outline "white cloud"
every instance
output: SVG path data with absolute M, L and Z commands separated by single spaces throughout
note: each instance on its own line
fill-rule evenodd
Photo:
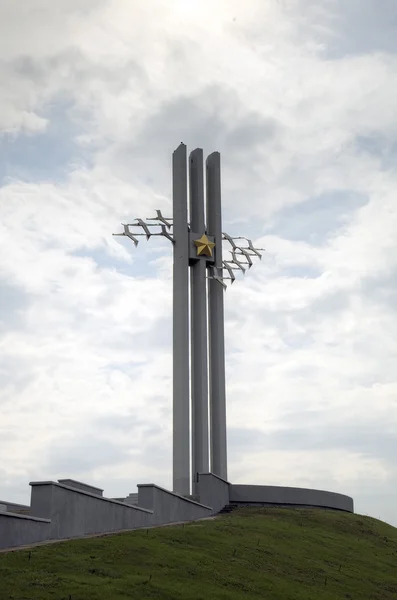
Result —
M 1 401 L 3 413 L 0 448 L 8 457 L 4 492 L 24 498 L 21 480 L 78 474 L 117 496 L 128 492 L 143 478 L 170 485 L 171 379 L 171 248 L 154 240 L 136 249 L 111 237 L 123 221 L 162 208 L 170 212 L 170 153 L 181 142 L 222 152 L 225 230 L 254 238 L 267 249 L 262 262 L 226 292 L 228 419 L 231 431 L 230 472 L 240 482 L 310 485 L 354 494 L 361 511 L 383 511 L 382 517 L 397 524 L 393 506 L 385 500 L 396 482 L 392 444 L 396 418 L 396 245 L 397 211 L 394 200 L 397 87 L 396 54 L 388 47 L 350 30 L 346 23 L 357 16 L 336 0 L 261 2 L 146 2 L 132 9 L 130 1 L 116 0 L 53 3 L 34 0 L 22 12 L 18 2 L 1 8 L 0 132 L 11 132 L 20 144 L 47 134 L 60 117 L 50 107 L 63 102 L 76 159 L 65 165 L 66 178 L 4 180 L 0 189 L 0 277 L 3 284 L 0 315 Z M 89 165 L 81 167 L 80 151 L 89 155 Z M 364 30 L 372 11 L 361 11 Z M 335 40 L 346 49 L 335 55 Z M 253 430 L 258 434 L 251 439 L 242 433 Z M 246 441 L 240 446 L 234 430 Z M 368 489 L 376 483 L 379 494 Z

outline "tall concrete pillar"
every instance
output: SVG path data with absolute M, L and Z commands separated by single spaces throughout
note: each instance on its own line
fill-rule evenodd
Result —
M 224 290 L 217 280 L 209 279 L 208 305 L 209 315 L 209 374 L 210 386 L 211 466 L 212 472 L 227 481 L 227 438 L 226 415 L 225 364 L 224 323 Z M 206 183 L 207 223 L 208 233 L 215 237 L 215 266 L 222 274 L 222 231 L 220 152 L 215 152 L 208 156 L 206 163 Z
M 197 494 L 197 474 L 209 471 L 208 404 L 207 316 L 206 275 L 206 259 L 198 257 L 191 265 L 191 375 L 192 397 L 192 464 L 193 494 Z M 190 226 L 191 232 L 198 233 L 199 237 L 205 233 L 203 149 L 196 149 L 189 156 L 190 202 Z
M 187 204 L 187 152 L 185 144 L 181 144 L 173 153 L 173 223 L 174 253 L 173 270 L 173 488 L 174 492 L 183 495 L 190 495 L 190 405 L 189 382 L 189 242 Z

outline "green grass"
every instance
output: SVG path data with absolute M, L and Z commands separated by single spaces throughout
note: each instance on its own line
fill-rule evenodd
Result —
M 181 526 L 144 530 L 107 537 L 70 541 L 0 555 L 0 599 L 27 600 L 40 599 L 75 600 L 170 599 L 212 600 L 216 599 L 321 600 L 370 600 L 397 599 L 397 529 L 377 520 L 361 516 L 321 510 L 245 509 L 226 517 Z

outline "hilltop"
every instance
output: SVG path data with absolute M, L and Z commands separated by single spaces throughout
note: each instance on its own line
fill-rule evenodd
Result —
M 179 599 L 204 600 L 253 598 L 275 600 L 395 600 L 397 596 L 397 529 L 375 519 L 339 512 L 310 509 L 243 509 L 226 516 L 179 526 L 142 530 L 105 537 L 71 541 L 32 548 L 0 555 L 0 599 L 20 600 L 70 600 Z

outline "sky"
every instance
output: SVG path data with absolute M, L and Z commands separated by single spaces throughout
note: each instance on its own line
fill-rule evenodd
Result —
M 190 150 L 201 146 L 206 154 L 221 151 L 224 231 L 252 238 L 266 253 L 245 276 L 241 276 L 225 293 L 229 480 L 236 483 L 313 487 L 353 495 L 356 511 L 397 524 L 396 494 L 397 484 L 397 200 L 397 7 L 394 0 L 217 0 L 17 0 L 0 3 L 0 451 L 0 498 L 29 504 L 30 481 L 72 478 L 101 487 L 109 497 L 127 496 L 140 482 L 172 486 L 172 248 L 168 241 L 154 238 L 135 247 L 125 239 L 111 236 L 134 217 L 150 217 L 156 208 L 171 213 L 171 153 L 183 141 Z

